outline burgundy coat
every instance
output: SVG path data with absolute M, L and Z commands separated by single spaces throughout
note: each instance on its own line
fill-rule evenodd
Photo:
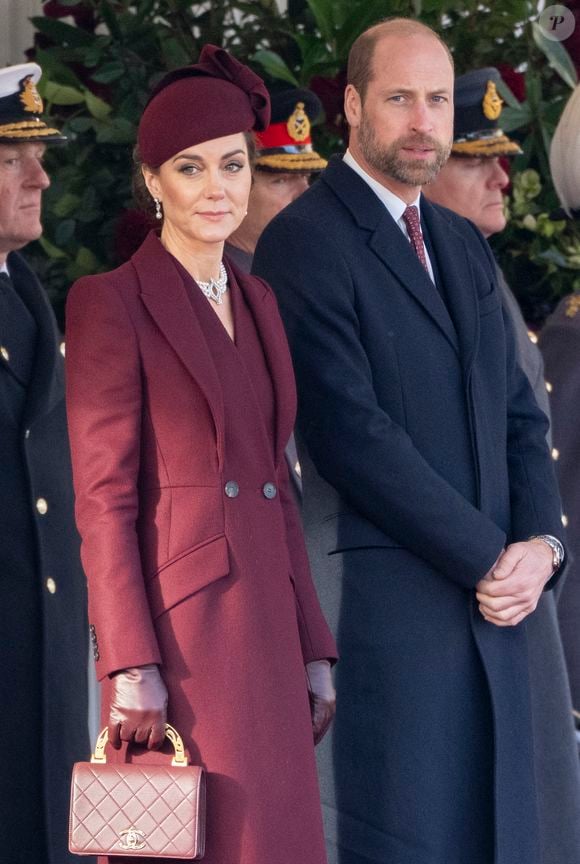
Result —
M 208 772 L 208 814 L 206 864 L 272 864 L 276 861 L 321 864 L 325 859 L 304 664 L 310 660 L 335 656 L 335 645 L 322 616 L 312 584 L 298 518 L 289 489 L 284 450 L 295 419 L 295 389 L 287 344 L 273 294 L 264 281 L 229 270 L 231 289 L 242 291 L 256 324 L 273 384 L 276 434 L 245 440 L 252 423 L 225 428 L 225 406 L 232 394 L 224 391 L 212 358 L 212 348 L 192 307 L 179 267 L 152 232 L 132 260 L 114 272 L 81 279 L 71 290 L 67 308 L 67 395 L 78 525 L 82 539 L 82 556 L 89 583 L 89 610 L 99 679 L 126 667 L 158 662 L 169 691 L 169 721 L 179 729 L 194 759 L 201 760 Z M 256 454 L 241 465 L 237 453 Z

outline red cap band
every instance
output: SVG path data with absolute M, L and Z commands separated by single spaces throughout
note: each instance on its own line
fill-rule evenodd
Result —
M 312 140 L 310 135 L 298 141 L 289 134 L 287 121 L 277 123 L 273 123 L 264 131 L 256 134 L 259 149 L 261 150 L 270 148 L 311 144 Z

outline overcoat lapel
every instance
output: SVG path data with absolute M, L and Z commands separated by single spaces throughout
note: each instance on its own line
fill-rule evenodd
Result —
M 453 320 L 459 340 L 462 367 L 467 371 L 471 368 L 479 339 L 478 299 L 474 273 L 470 257 L 462 237 L 458 234 L 442 212 L 431 205 L 423 196 L 421 202 L 421 213 L 426 225 L 437 259 L 440 275 L 445 287 L 445 294 L 453 311 Z
M 137 272 L 141 288 L 141 298 L 151 316 L 188 371 L 203 392 L 213 415 L 218 437 L 218 452 L 221 456 L 224 451 L 224 420 L 223 393 L 215 366 L 201 326 L 194 312 L 179 270 L 172 256 L 164 249 L 153 230 L 131 260 Z
M 231 267 L 230 262 L 227 262 L 228 275 L 233 285 L 237 284 L 242 292 L 256 324 L 257 332 L 262 344 L 266 361 L 271 377 L 274 392 L 276 425 L 275 448 L 275 462 L 277 466 L 283 457 L 285 447 L 293 427 L 296 401 L 295 380 L 285 333 L 278 311 L 277 305 L 271 290 L 264 282 L 256 277 L 250 277 Z
M 369 232 L 368 245 L 385 266 L 433 319 L 453 347 L 458 350 L 458 342 L 453 323 L 439 293 L 424 270 L 417 257 L 386 209 L 374 193 L 360 177 L 339 159 L 333 159 L 322 177 L 353 215 L 360 228 Z
M 8 258 L 8 266 L 16 289 L 37 323 L 37 345 L 32 377 L 28 388 L 24 416 L 24 425 L 32 425 L 36 419 L 49 413 L 63 397 L 64 389 L 64 376 L 63 359 L 58 349 L 59 336 L 48 298 L 36 277 L 25 262 L 19 255 L 12 253 Z

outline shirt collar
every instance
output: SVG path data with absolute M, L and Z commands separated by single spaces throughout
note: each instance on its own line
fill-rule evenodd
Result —
M 343 161 L 362 178 L 378 197 L 386 208 L 395 222 L 399 223 L 407 206 L 416 206 L 420 213 L 420 201 L 421 193 L 417 196 L 416 200 L 409 205 L 368 174 L 359 164 L 348 148 L 343 157 Z

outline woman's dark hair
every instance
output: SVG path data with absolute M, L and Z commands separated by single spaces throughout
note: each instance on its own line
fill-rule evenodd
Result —
M 153 218 L 155 218 L 156 210 L 153 199 L 146 185 L 142 170 L 144 163 L 141 161 L 137 145 L 133 151 L 133 166 L 132 189 L 134 201 L 138 209 L 146 213 Z M 255 135 L 251 130 L 243 133 L 246 142 L 250 167 L 253 172 L 257 156 L 257 147 Z M 159 169 L 150 169 L 154 173 Z

